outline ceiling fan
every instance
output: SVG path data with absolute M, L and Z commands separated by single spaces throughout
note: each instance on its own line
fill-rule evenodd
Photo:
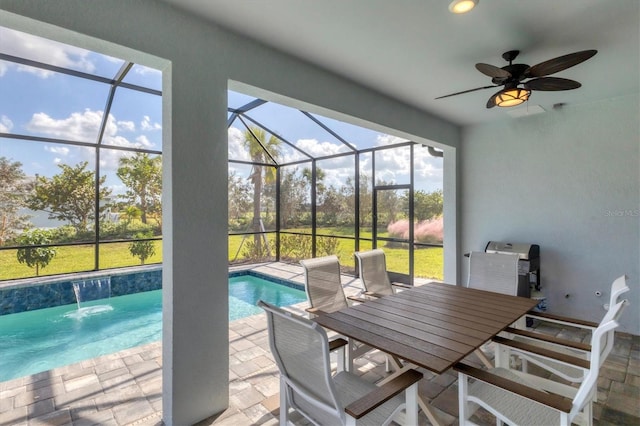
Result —
M 565 55 L 531 66 L 524 64 L 513 64 L 512 62 L 519 54 L 518 49 L 503 53 L 502 57 L 510 64 L 501 68 L 488 64 L 478 62 L 475 66 L 478 71 L 492 78 L 493 85 L 485 86 L 441 96 L 434 99 L 440 99 L 489 88 L 503 86 L 505 87 L 490 97 L 486 105 L 487 109 L 496 106 L 506 107 L 518 105 L 528 100 L 532 90 L 547 91 L 558 91 L 575 89 L 581 87 L 581 83 L 569 79 L 547 76 L 569 68 L 587 60 L 596 54 L 598 50 L 585 50 Z

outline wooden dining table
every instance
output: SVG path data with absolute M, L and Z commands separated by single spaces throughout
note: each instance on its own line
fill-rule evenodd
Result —
M 404 368 L 419 366 L 437 374 L 443 373 L 523 316 L 537 304 L 536 300 L 436 282 L 431 282 L 330 313 L 324 313 L 314 318 L 317 323 L 342 335 L 380 350 L 396 360 L 395 364 L 397 374 Z M 419 399 L 420 406 L 432 423 L 439 423 L 437 417 L 423 400 Z

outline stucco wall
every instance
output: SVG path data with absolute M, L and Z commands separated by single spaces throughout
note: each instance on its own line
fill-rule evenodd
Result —
M 376 123 L 377 129 L 423 142 L 434 141 L 445 144 L 445 162 L 453 161 L 460 131 L 457 127 L 324 71 L 179 12 L 159 1 L 143 0 L 111 0 L 107 1 L 59 0 L 54 2 L 34 0 L 0 0 L 0 24 L 161 69 L 163 73 L 163 322 L 163 416 L 166 424 L 191 424 L 227 408 L 228 400 L 227 252 L 227 192 L 226 183 L 227 163 L 226 95 L 229 81 L 261 88 L 266 97 L 276 94 L 300 100 L 311 111 L 340 113 L 360 118 L 361 123 Z M 456 280 L 456 220 L 449 220 L 445 229 L 445 277 Z M 455 176 L 448 172 L 445 179 L 445 213 L 455 219 Z
M 633 304 L 621 317 L 621 330 L 640 335 L 640 287 L 639 283 L 640 245 L 640 145 L 639 96 L 635 95 L 549 111 L 542 114 L 486 125 L 465 128 L 461 153 L 461 202 L 460 207 L 462 235 L 461 250 L 483 250 L 489 240 L 540 244 L 541 254 L 541 275 L 543 290 L 548 297 L 549 312 L 599 321 L 604 313 L 603 303 L 607 303 L 612 280 L 625 273 L 632 291 L 626 296 Z M 463 262 L 463 277 L 468 275 L 468 262 Z M 595 296 L 595 291 L 602 291 L 602 297 Z

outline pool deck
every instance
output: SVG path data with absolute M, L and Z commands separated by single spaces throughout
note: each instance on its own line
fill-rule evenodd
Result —
M 161 341 L 10 381 L 0 382 L 0 425 L 162 425 L 162 358 Z M 278 373 L 269 351 L 265 316 L 258 315 L 231 322 L 229 326 L 229 349 L 230 353 L 229 386 L 230 407 L 221 415 L 202 421 L 197 425 L 277 425 L 279 405 Z M 615 346 L 603 367 L 598 382 L 598 401 L 594 406 L 594 425 L 640 425 L 640 337 L 617 332 Z M 425 377 L 420 384 L 419 393 L 429 401 L 446 424 L 457 425 L 457 387 L 455 374 L 450 372 L 437 376 L 424 370 Z M 300 266 L 280 263 L 273 263 L 250 268 L 267 274 L 302 283 L 304 275 Z M 358 371 L 372 381 L 384 377 L 384 357 L 375 352 L 356 361 Z M 573 339 L 584 339 L 582 335 L 572 335 L 559 327 L 539 326 L 538 331 Z M 343 280 L 347 294 L 356 294 L 360 288 L 359 279 L 344 275 Z M 472 419 L 480 424 L 496 424 L 491 415 L 480 413 Z M 292 311 L 302 313 L 306 303 L 292 306 Z M 421 412 L 420 424 L 429 424 Z M 470 356 L 468 360 L 479 365 L 475 356 Z M 307 425 L 303 420 L 295 424 Z

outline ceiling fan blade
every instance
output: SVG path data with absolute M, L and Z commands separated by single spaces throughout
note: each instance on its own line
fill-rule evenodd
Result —
M 507 79 L 507 78 L 511 77 L 511 73 L 498 67 L 489 64 L 481 63 L 477 63 L 475 66 L 477 70 L 486 75 L 493 78 Z
M 436 99 L 440 99 L 454 96 L 467 93 L 485 89 L 490 88 L 497 87 L 499 86 L 492 85 L 490 86 L 486 86 L 467 90 L 450 94 L 442 96 L 435 98 Z
M 544 77 L 540 78 L 534 79 L 524 83 L 524 86 L 526 89 L 543 91 L 557 91 L 577 89 L 577 88 L 582 87 L 580 83 L 576 81 L 568 79 L 553 77 Z
M 553 74 L 581 63 L 594 56 L 597 52 L 597 50 L 586 50 L 582 51 L 576 52 L 562 56 L 540 63 L 529 68 L 525 73 L 525 77 L 541 77 Z

